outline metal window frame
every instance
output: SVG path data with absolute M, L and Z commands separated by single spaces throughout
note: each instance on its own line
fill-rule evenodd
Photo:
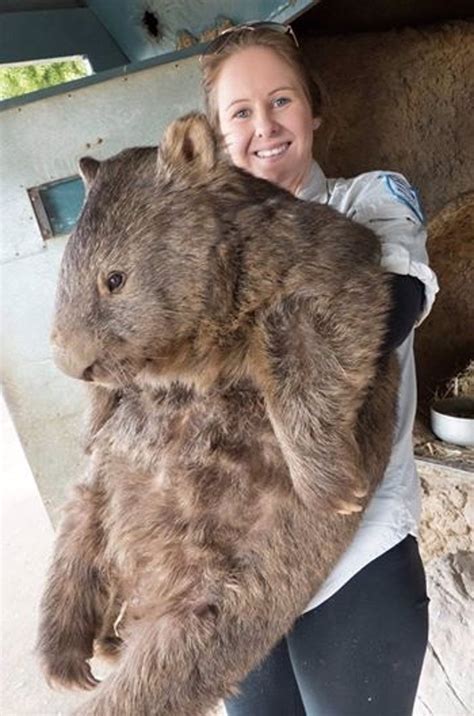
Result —
M 27 191 L 41 235 L 44 241 L 60 236 L 60 234 L 55 234 L 53 229 L 41 196 L 41 191 L 52 188 L 57 185 L 65 183 L 69 181 L 79 179 L 79 175 L 75 174 L 70 176 L 44 183 L 27 189 Z
M 40 189 L 49 185 L 45 184 L 40 186 L 27 189 L 27 191 L 43 240 L 51 239 L 54 236 L 50 221 L 40 195 Z

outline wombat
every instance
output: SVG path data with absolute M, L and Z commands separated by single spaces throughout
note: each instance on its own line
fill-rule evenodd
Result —
M 42 602 L 38 649 L 49 682 L 96 689 L 79 713 L 101 716 L 201 716 L 237 689 L 240 681 L 293 625 L 352 538 L 362 513 L 382 475 L 390 455 L 398 381 L 396 359 L 382 350 L 390 295 L 379 265 L 379 242 L 371 232 L 323 206 L 299 201 L 290 194 L 229 164 L 204 117 L 194 113 L 171 124 L 159 148 L 131 148 L 106 161 L 80 160 L 88 194 L 80 220 L 64 251 L 52 337 L 55 361 L 67 374 L 90 383 L 89 472 L 67 504 Z M 87 662 L 95 650 L 118 657 L 115 672 L 98 685 Z

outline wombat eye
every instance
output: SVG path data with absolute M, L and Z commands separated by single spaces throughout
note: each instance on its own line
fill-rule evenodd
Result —
M 114 272 L 108 275 L 106 282 L 110 293 L 116 291 L 124 285 L 125 281 L 125 274 L 118 272 Z

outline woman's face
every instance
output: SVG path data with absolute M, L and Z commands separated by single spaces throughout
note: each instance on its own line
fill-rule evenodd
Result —
M 270 181 L 294 193 L 303 185 L 310 169 L 312 158 L 313 131 L 319 122 L 313 119 L 310 105 L 299 80 L 293 69 L 270 48 L 256 46 L 239 50 L 224 62 L 217 79 L 215 91 L 219 122 L 227 150 L 233 163 L 256 176 Z

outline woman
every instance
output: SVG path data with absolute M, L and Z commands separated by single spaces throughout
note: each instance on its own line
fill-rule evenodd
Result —
M 383 266 L 391 275 L 394 304 L 389 323 L 385 348 L 397 350 L 401 368 L 398 422 L 392 457 L 385 478 L 370 504 L 353 543 L 287 637 L 275 647 L 263 664 L 246 678 L 239 694 L 226 703 L 229 716 L 363 716 L 405 716 L 411 715 L 426 646 L 428 622 L 424 572 L 415 538 L 419 516 L 420 499 L 411 441 L 416 402 L 412 328 L 429 312 L 437 289 L 436 278 L 427 265 L 423 219 L 415 192 L 400 174 L 375 171 L 350 179 L 327 179 L 312 157 L 313 135 L 321 123 L 321 95 L 300 54 L 294 34 L 289 27 L 272 23 L 256 23 L 231 29 L 213 41 L 201 59 L 206 112 L 213 127 L 221 136 L 232 163 L 284 188 L 300 199 L 328 204 L 345 215 L 372 228 L 381 237 Z

